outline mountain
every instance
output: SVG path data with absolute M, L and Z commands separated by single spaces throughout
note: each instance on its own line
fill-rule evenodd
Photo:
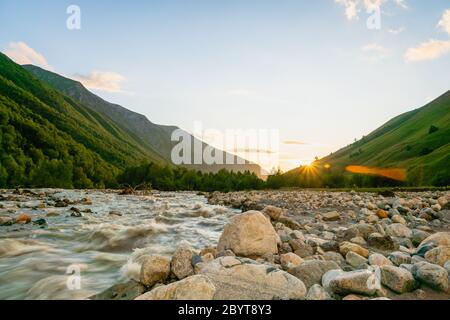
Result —
M 17 186 L 21 185 L 67 187 L 88 187 L 110 185 L 119 169 L 132 165 L 137 165 L 146 160 L 162 163 L 166 160 L 155 152 L 141 146 L 138 141 L 109 118 L 73 99 L 69 98 L 35 77 L 22 67 L 0 52 L 0 186 Z
M 329 164 L 333 170 L 344 170 L 348 165 L 358 166 L 373 167 L 381 169 L 392 168 L 405 169 L 408 183 L 415 185 L 450 185 L 450 90 L 433 101 L 422 107 L 397 116 L 360 140 L 333 153 L 317 162 L 318 166 Z
M 173 131 L 179 129 L 177 126 L 168 126 L 155 124 L 148 120 L 145 116 L 129 110 L 119 105 L 108 102 L 99 97 L 85 88 L 81 83 L 35 66 L 31 65 L 24 65 L 23 67 L 35 76 L 57 90 L 97 112 L 103 116 L 109 118 L 115 125 L 134 138 L 132 139 L 153 154 L 155 152 L 168 163 L 172 163 L 171 156 L 172 149 L 177 143 L 170 140 Z M 200 170 L 204 172 L 216 172 L 222 169 L 227 169 L 231 171 L 249 171 L 259 175 L 261 174 L 261 169 L 259 165 L 252 163 L 241 158 L 239 162 L 245 164 L 222 165 L 218 164 L 210 165 L 203 164 L 195 165 L 184 165 L 191 169 Z M 190 136 L 194 146 L 194 141 L 202 145 L 201 151 L 205 150 L 209 145 L 200 141 L 185 131 L 186 136 Z M 192 147 L 191 152 L 191 156 L 192 164 L 197 150 Z M 236 160 L 235 163 L 238 163 L 238 156 L 230 155 Z M 228 154 L 224 151 L 224 163 Z M 214 149 L 216 153 L 221 150 Z

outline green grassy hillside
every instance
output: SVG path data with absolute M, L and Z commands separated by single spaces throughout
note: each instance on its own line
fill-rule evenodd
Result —
M 0 53 L 0 186 L 17 186 L 21 185 L 57 187 L 87 187 L 108 185 L 112 183 L 119 169 L 145 161 L 163 162 L 161 157 L 148 151 L 132 140 L 129 135 L 108 118 L 86 106 L 58 92 Z
M 393 119 L 360 140 L 320 160 L 318 165 L 330 164 L 334 170 L 342 170 L 349 165 L 357 165 L 384 168 L 400 168 L 406 170 L 408 183 L 415 185 L 437 184 L 450 183 L 450 91 L 423 107 L 403 114 Z

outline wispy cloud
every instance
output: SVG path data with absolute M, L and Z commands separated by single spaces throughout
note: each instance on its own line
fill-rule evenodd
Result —
M 427 41 L 422 43 L 415 47 L 410 48 L 406 51 L 405 56 L 405 61 L 410 62 L 416 62 L 420 61 L 433 60 L 450 53 L 450 40 L 441 40 L 431 39 Z M 438 28 L 450 35 L 450 9 L 447 9 L 443 14 L 440 20 L 437 25 Z
M 394 1 L 396 4 L 404 9 L 409 9 L 409 7 L 406 2 L 405 0 L 394 0 Z
M 389 29 L 388 32 L 394 35 L 397 35 L 405 31 L 406 30 L 405 27 L 398 27 L 400 28 L 393 29 Z
M 438 24 L 438 27 L 442 30 L 450 35 L 450 9 L 449 9 L 445 11 L 441 19 Z
M 111 72 L 94 71 L 86 75 L 80 74 L 76 74 L 72 76 L 72 78 L 82 83 L 86 88 L 91 89 L 110 92 L 124 92 L 121 87 L 122 83 L 125 79 L 123 76 L 117 73 Z
M 408 62 L 414 62 L 428 60 L 433 60 L 438 58 L 446 54 L 450 53 L 450 40 L 438 40 L 432 39 L 423 43 L 416 47 L 408 49 L 405 54 L 405 60 Z
M 309 143 L 303 141 L 297 140 L 285 140 L 284 142 L 283 140 L 283 144 L 290 145 L 305 145 Z
M 381 45 L 376 43 L 365 44 L 362 48 L 361 46 L 361 51 L 363 51 L 364 55 L 363 59 L 370 62 L 377 62 L 386 58 L 390 56 L 389 50 Z
M 334 1 L 344 7 L 344 12 L 346 17 L 349 21 L 354 20 L 359 20 L 359 13 L 363 10 L 381 9 L 382 6 L 389 2 L 392 2 L 403 9 L 407 9 L 408 7 L 405 0 L 336 0 Z
M 345 15 L 348 20 L 356 20 L 358 19 L 359 5 L 359 0 L 335 0 L 335 2 L 345 7 Z
M 49 70 L 53 71 L 54 69 L 49 64 L 44 56 L 36 51 L 24 42 L 18 41 L 20 42 L 10 42 L 7 48 L 4 52 L 7 56 L 17 63 L 22 65 L 27 64 L 32 64 L 43 68 Z

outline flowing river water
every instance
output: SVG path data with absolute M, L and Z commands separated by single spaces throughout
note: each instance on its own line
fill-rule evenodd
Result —
M 59 190 L 44 189 L 31 191 L 35 194 L 16 195 L 11 191 L 2 191 L 3 198 L 0 202 L 0 217 L 16 218 L 20 214 L 30 215 L 34 221 L 45 218 L 46 224 L 40 225 L 34 223 L 0 226 L 0 299 L 85 299 L 110 287 L 118 282 L 139 278 L 140 264 L 144 255 L 155 253 L 171 255 L 181 241 L 186 240 L 195 248 L 202 248 L 209 245 L 215 245 L 225 224 L 237 211 L 232 209 L 207 204 L 206 197 L 186 192 L 153 192 L 147 195 L 120 195 L 115 192 Z M 55 207 L 57 202 L 65 199 L 71 203 L 66 207 Z M 82 217 L 71 216 L 73 206 L 82 211 Z M 73 276 L 79 273 L 80 287 Z

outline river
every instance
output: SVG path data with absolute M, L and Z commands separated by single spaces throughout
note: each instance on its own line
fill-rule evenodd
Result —
M 118 282 L 139 278 L 140 265 L 143 256 L 154 253 L 170 256 L 181 241 L 186 240 L 196 249 L 216 244 L 224 225 L 237 210 L 207 204 L 206 197 L 194 193 L 184 192 L 152 192 L 146 195 L 120 195 L 114 192 L 40 189 L 31 193 L 15 194 L 11 191 L 2 190 L 3 199 L 0 203 L 0 217 L 16 218 L 20 214 L 30 215 L 33 221 L 44 218 L 47 224 L 41 225 L 34 223 L 0 226 L 0 299 L 85 299 L 110 287 Z M 81 212 L 82 217 L 73 217 L 73 206 Z M 63 200 L 70 203 L 65 207 L 56 207 L 58 202 Z

